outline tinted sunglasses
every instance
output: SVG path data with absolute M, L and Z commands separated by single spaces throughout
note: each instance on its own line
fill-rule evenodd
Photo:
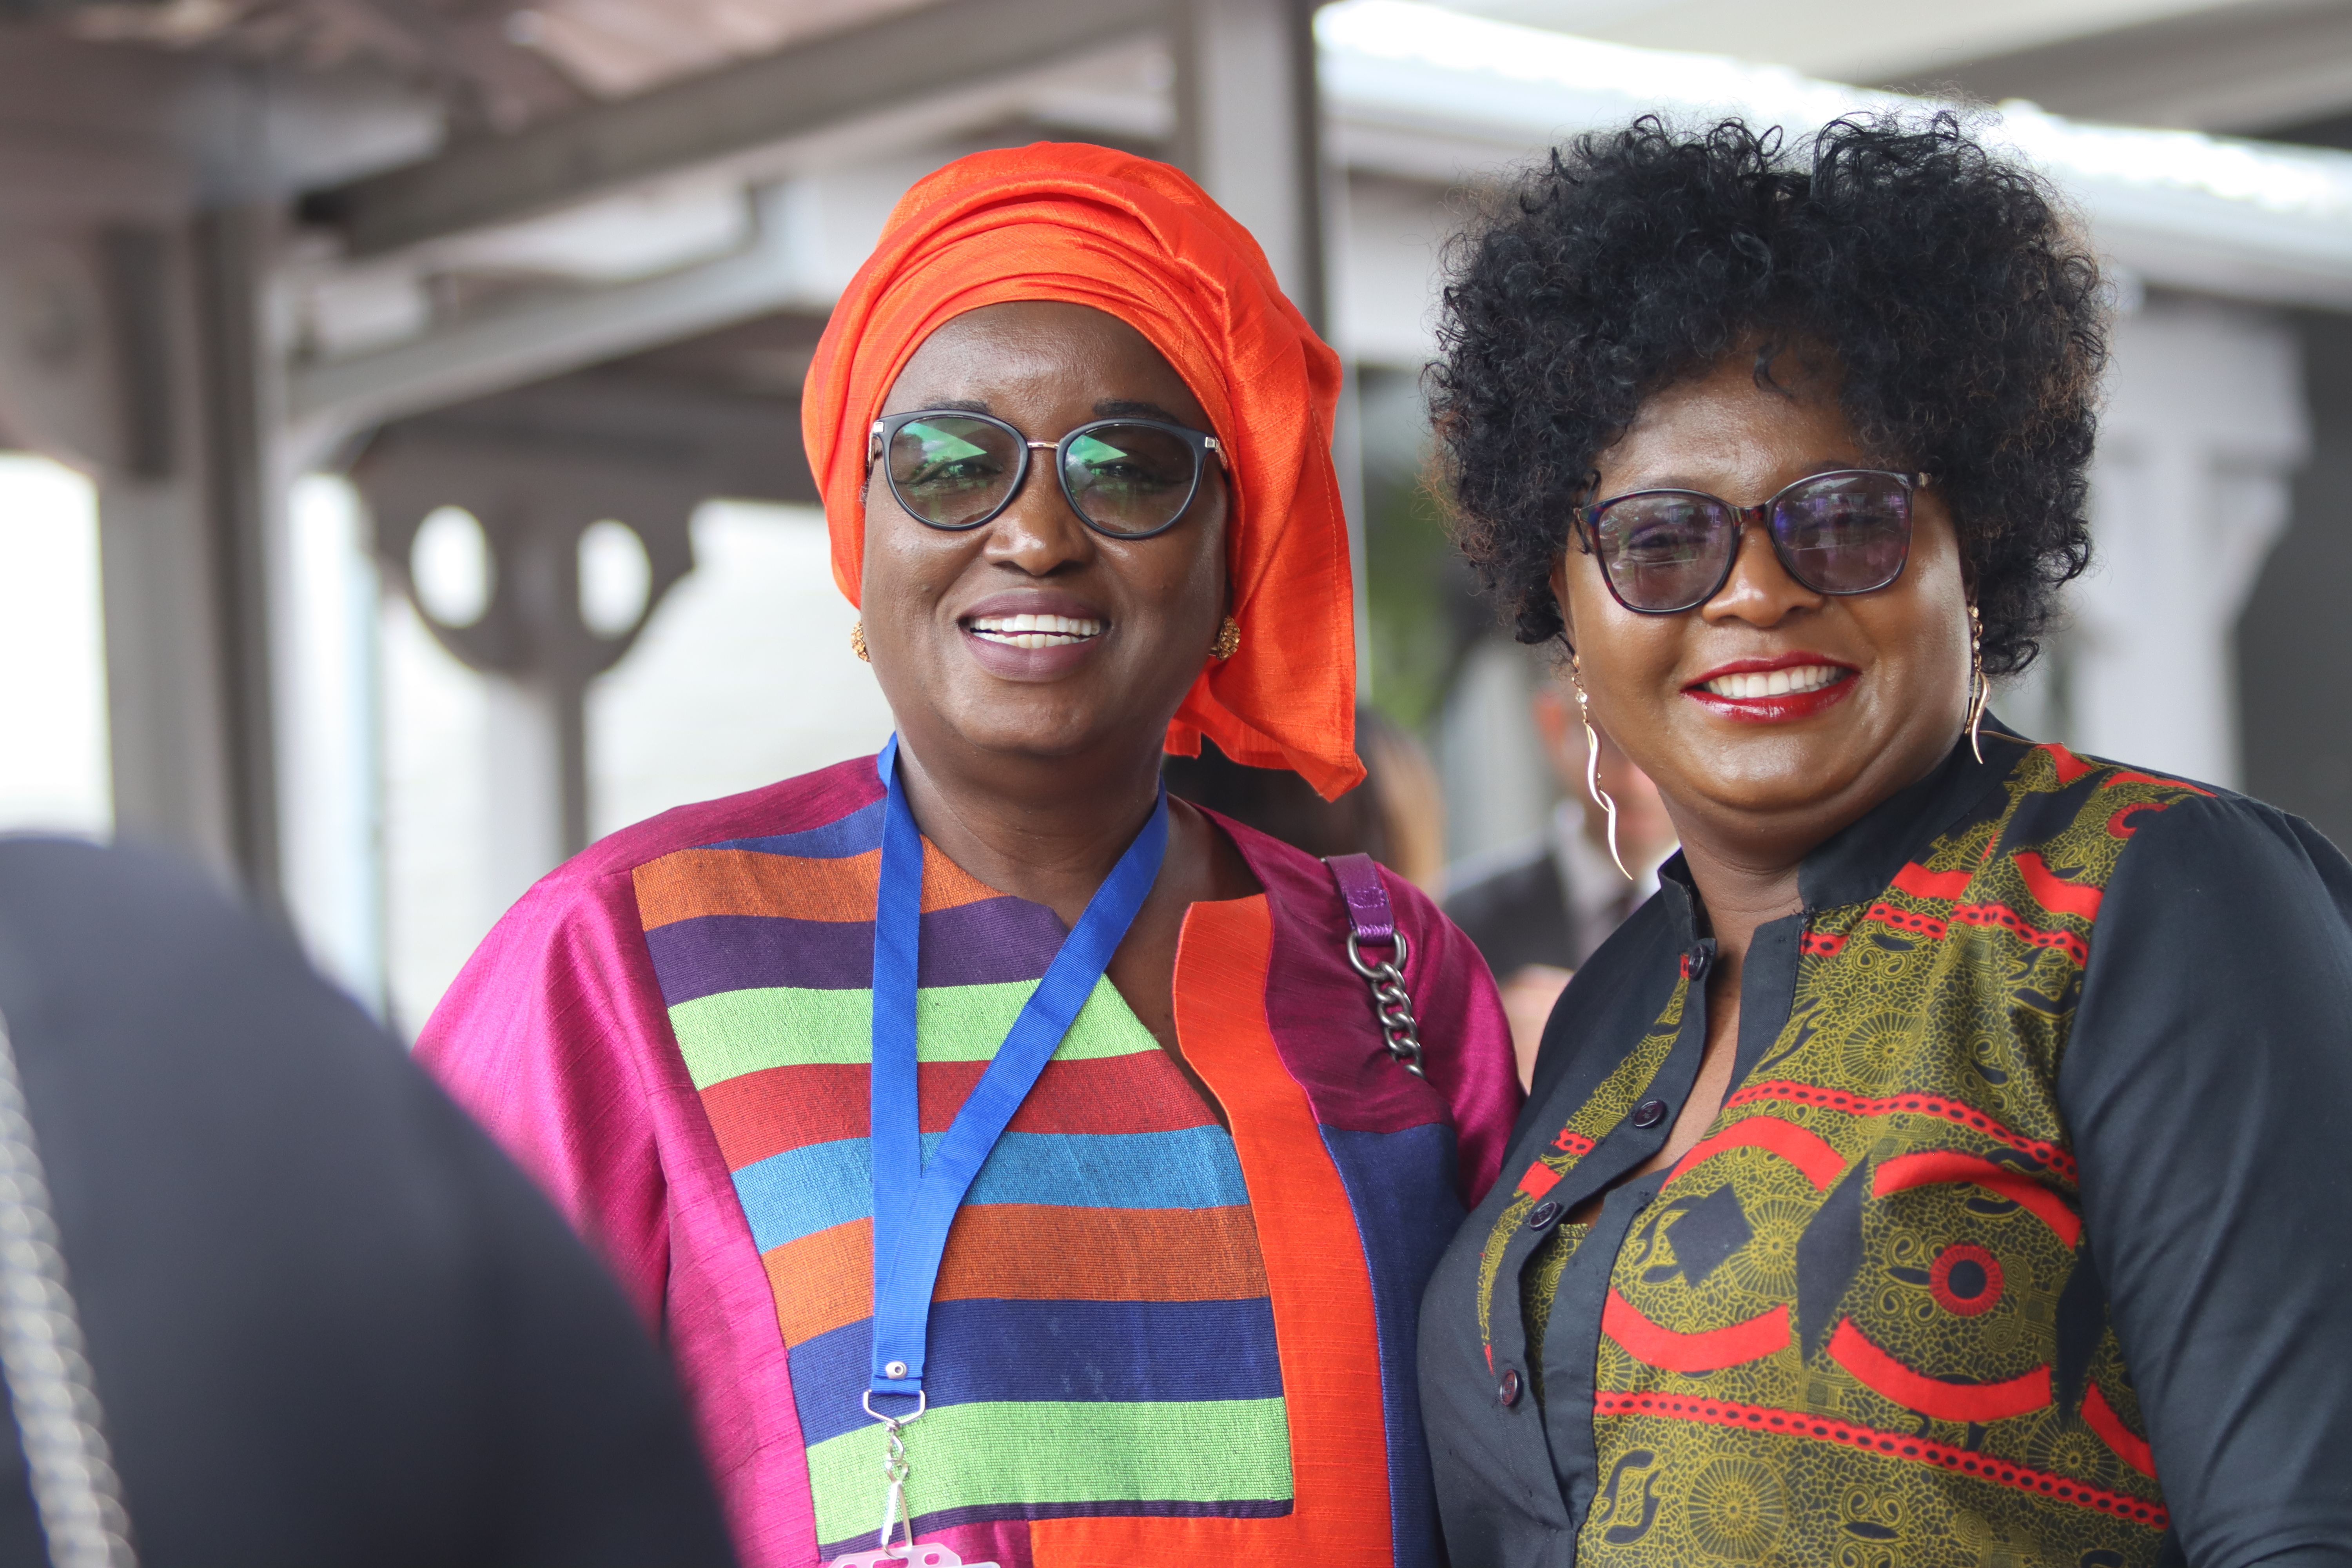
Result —
M 1026 477 L 1032 450 L 1051 452 L 1061 489 L 1071 508 L 1088 527 L 1111 537 L 1147 538 L 1171 527 L 1182 517 L 1199 489 L 1207 456 L 1223 452 L 1215 436 L 1150 419 L 1103 419 L 1081 425 L 1052 443 L 1029 439 L 1011 424 L 987 415 L 928 409 L 876 419 L 870 432 L 869 462 L 881 458 L 893 497 L 916 519 L 934 528 L 954 531 L 974 529 L 998 516 L 1018 494 Z
M 1913 495 L 1927 476 L 1851 468 L 1819 473 L 1798 479 L 1759 506 L 1740 508 L 1704 492 L 1675 489 L 1641 489 L 1573 510 L 1581 546 L 1598 557 L 1612 595 L 1629 611 L 1652 615 L 1674 614 L 1698 606 L 1720 592 L 1731 574 L 1744 530 L 1751 521 L 1765 526 L 1779 562 L 1793 579 L 1813 592 L 1840 595 L 1867 593 L 1892 584 L 1905 568 L 1911 537 Z

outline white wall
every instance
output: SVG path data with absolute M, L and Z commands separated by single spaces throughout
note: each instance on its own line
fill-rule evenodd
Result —
M 104 836 L 112 825 L 96 508 L 93 489 L 85 478 L 48 459 L 18 453 L 0 453 L 0 830 L 41 829 Z
M 287 646 L 279 663 L 278 740 L 284 885 L 289 910 L 315 963 L 379 1016 L 385 1006 L 382 809 L 380 651 L 374 605 L 383 590 L 368 549 L 368 522 L 355 490 L 341 478 L 310 474 L 295 480 L 287 510 L 286 588 L 280 630 Z
M 667 595 L 636 648 L 591 692 L 588 716 L 592 830 L 600 836 L 681 804 L 734 794 L 879 749 L 892 724 L 871 669 L 851 652 L 847 637 L 857 615 L 833 585 L 824 518 L 816 509 L 721 501 L 706 504 L 693 523 L 698 568 Z
M 2094 480 L 2094 566 L 2070 595 L 2075 623 L 2066 644 L 2065 676 L 2072 744 L 2094 753 L 2229 786 L 2241 780 L 2233 630 L 2263 562 L 2289 521 L 2289 482 L 2310 444 L 2297 341 L 2285 322 L 2267 313 L 2210 301 L 2157 300 L 2118 322 Z

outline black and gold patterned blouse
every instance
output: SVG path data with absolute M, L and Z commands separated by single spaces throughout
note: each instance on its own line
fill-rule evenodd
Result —
M 1804 911 L 1760 928 L 1746 960 L 1733 1088 L 1702 1142 L 1671 1169 L 1613 1187 L 1662 1146 L 1699 1067 L 1713 948 L 1678 859 L 1662 890 L 1577 976 L 1554 1016 L 1502 1180 L 1448 1252 L 1423 1303 L 1421 1380 L 1454 1568 L 1772 1563 L 1815 1568 L 2077 1568 L 2352 1563 L 2352 866 L 2305 823 L 2246 798 L 1988 733 L 1982 766 L 1965 748 L 1811 856 L 1800 876 Z M 1561 1216 L 1608 1189 L 1589 1227 Z

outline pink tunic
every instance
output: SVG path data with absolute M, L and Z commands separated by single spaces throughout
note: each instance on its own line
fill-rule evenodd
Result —
M 1293 1495 L 1275 1505 L 1117 1507 L 1036 1500 L 943 1519 L 923 1537 L 1012 1563 L 1099 1561 L 1104 1553 L 1211 1553 L 1224 1561 L 1438 1562 L 1412 1364 L 1419 1294 L 1455 1218 L 1491 1186 L 1518 1099 L 1507 1024 L 1483 959 L 1416 889 L 1391 876 L 1388 888 L 1413 951 L 1408 974 L 1431 1063 L 1427 1085 L 1407 1076 L 1384 1053 L 1365 986 L 1344 960 L 1345 911 L 1326 867 L 1271 838 L 1225 823 L 1266 893 L 1189 911 L 1174 978 L 1183 1049 L 1225 1109 L 1272 1306 Z M 841 1542 L 822 1531 L 803 1414 L 815 1407 L 793 1374 L 814 1352 L 782 1326 L 808 1319 L 793 1270 L 776 1265 L 803 1241 L 761 1249 L 738 1184 L 747 1155 L 712 1125 L 713 1068 L 683 1054 L 671 1010 L 685 988 L 707 992 L 737 948 L 821 930 L 832 951 L 855 947 L 855 921 L 870 947 L 873 857 L 860 847 L 882 791 L 868 758 L 740 795 L 671 812 L 606 839 L 540 882 L 488 937 L 426 1026 L 418 1055 L 597 1244 L 675 1356 L 746 1564 L 806 1567 Z M 688 933 L 699 978 L 688 988 L 677 966 Z M 829 1060 L 866 1047 L 862 1039 L 825 1042 Z M 789 1144 L 788 1128 L 753 1152 Z

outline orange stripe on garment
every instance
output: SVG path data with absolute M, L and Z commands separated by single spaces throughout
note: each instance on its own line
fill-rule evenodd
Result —
M 1819 1191 L 1826 1192 L 1845 1169 L 1846 1162 L 1825 1139 L 1780 1117 L 1751 1116 L 1692 1147 L 1668 1176 L 1666 1185 L 1715 1154 L 1736 1147 L 1755 1147 L 1766 1150 L 1794 1165 Z
M 803 1343 L 835 1328 L 872 1316 L 872 1221 L 863 1218 L 820 1230 L 772 1248 L 762 1255 L 782 1336 L 788 1347 Z
M 981 1299 L 1173 1301 L 1245 1300 L 1267 1295 L 1267 1281 L 1249 1210 L 1239 1207 L 1180 1210 L 1134 1210 L 1014 1205 L 966 1205 L 957 1215 L 941 1265 L 935 1300 Z M 872 1314 L 871 1220 L 861 1218 L 775 1247 L 763 1256 L 786 1344 L 798 1344 Z
M 1604 1307 L 1602 1331 L 1640 1362 L 1673 1372 L 1696 1374 L 1751 1362 L 1778 1352 L 1790 1343 L 1790 1309 L 1785 1303 L 1750 1320 L 1709 1331 L 1683 1333 L 1651 1321 L 1612 1288 Z
M 1281 1064 L 1266 1017 L 1265 994 L 1272 944 L 1271 913 L 1261 897 L 1194 904 L 1184 922 L 1175 976 L 1175 1013 L 1183 1053 L 1227 1110 L 1267 1265 L 1287 1415 L 1295 1500 L 1292 1514 L 1274 1519 L 1074 1519 L 1034 1521 L 1031 1528 L 1036 1568 L 1123 1563 L 1312 1563 L 1318 1568 L 1369 1568 L 1393 1561 L 1388 1471 L 1372 1289 L 1349 1200 L 1304 1092 Z
M 2090 1384 L 2081 1407 L 2084 1423 L 2129 1466 L 2151 1479 L 2157 1479 L 2150 1443 L 2130 1432 L 2095 1383 Z
M 2046 909 L 2054 913 L 2074 915 L 2089 921 L 2095 920 L 2103 900 L 2102 889 L 2079 885 L 2058 877 L 2037 854 L 2023 851 L 2014 858 L 2032 896 Z
M 1944 1183 L 1973 1184 L 2015 1202 L 2042 1220 L 2070 1249 L 2076 1244 L 2083 1225 L 2079 1215 L 2056 1194 L 2024 1173 L 1960 1152 L 1945 1150 L 1902 1155 L 1881 1163 L 1874 1173 L 1873 1190 L 1878 1197 L 1899 1191 Z
M 837 858 L 792 857 L 738 849 L 709 848 L 680 850 L 637 868 L 634 877 L 642 926 L 648 930 L 702 915 L 747 915 L 848 922 L 872 921 L 878 883 L 879 850 Z M 1000 896 L 949 860 L 926 841 L 922 909 L 926 913 Z
M 1828 1345 L 1830 1356 L 1864 1385 L 1899 1405 L 1937 1419 L 1959 1423 L 1983 1424 L 2040 1409 L 2052 1402 L 2050 1369 L 2045 1365 L 2015 1378 L 1995 1383 L 1951 1383 L 1916 1372 L 1876 1346 L 1848 1319 L 1842 1319 Z

